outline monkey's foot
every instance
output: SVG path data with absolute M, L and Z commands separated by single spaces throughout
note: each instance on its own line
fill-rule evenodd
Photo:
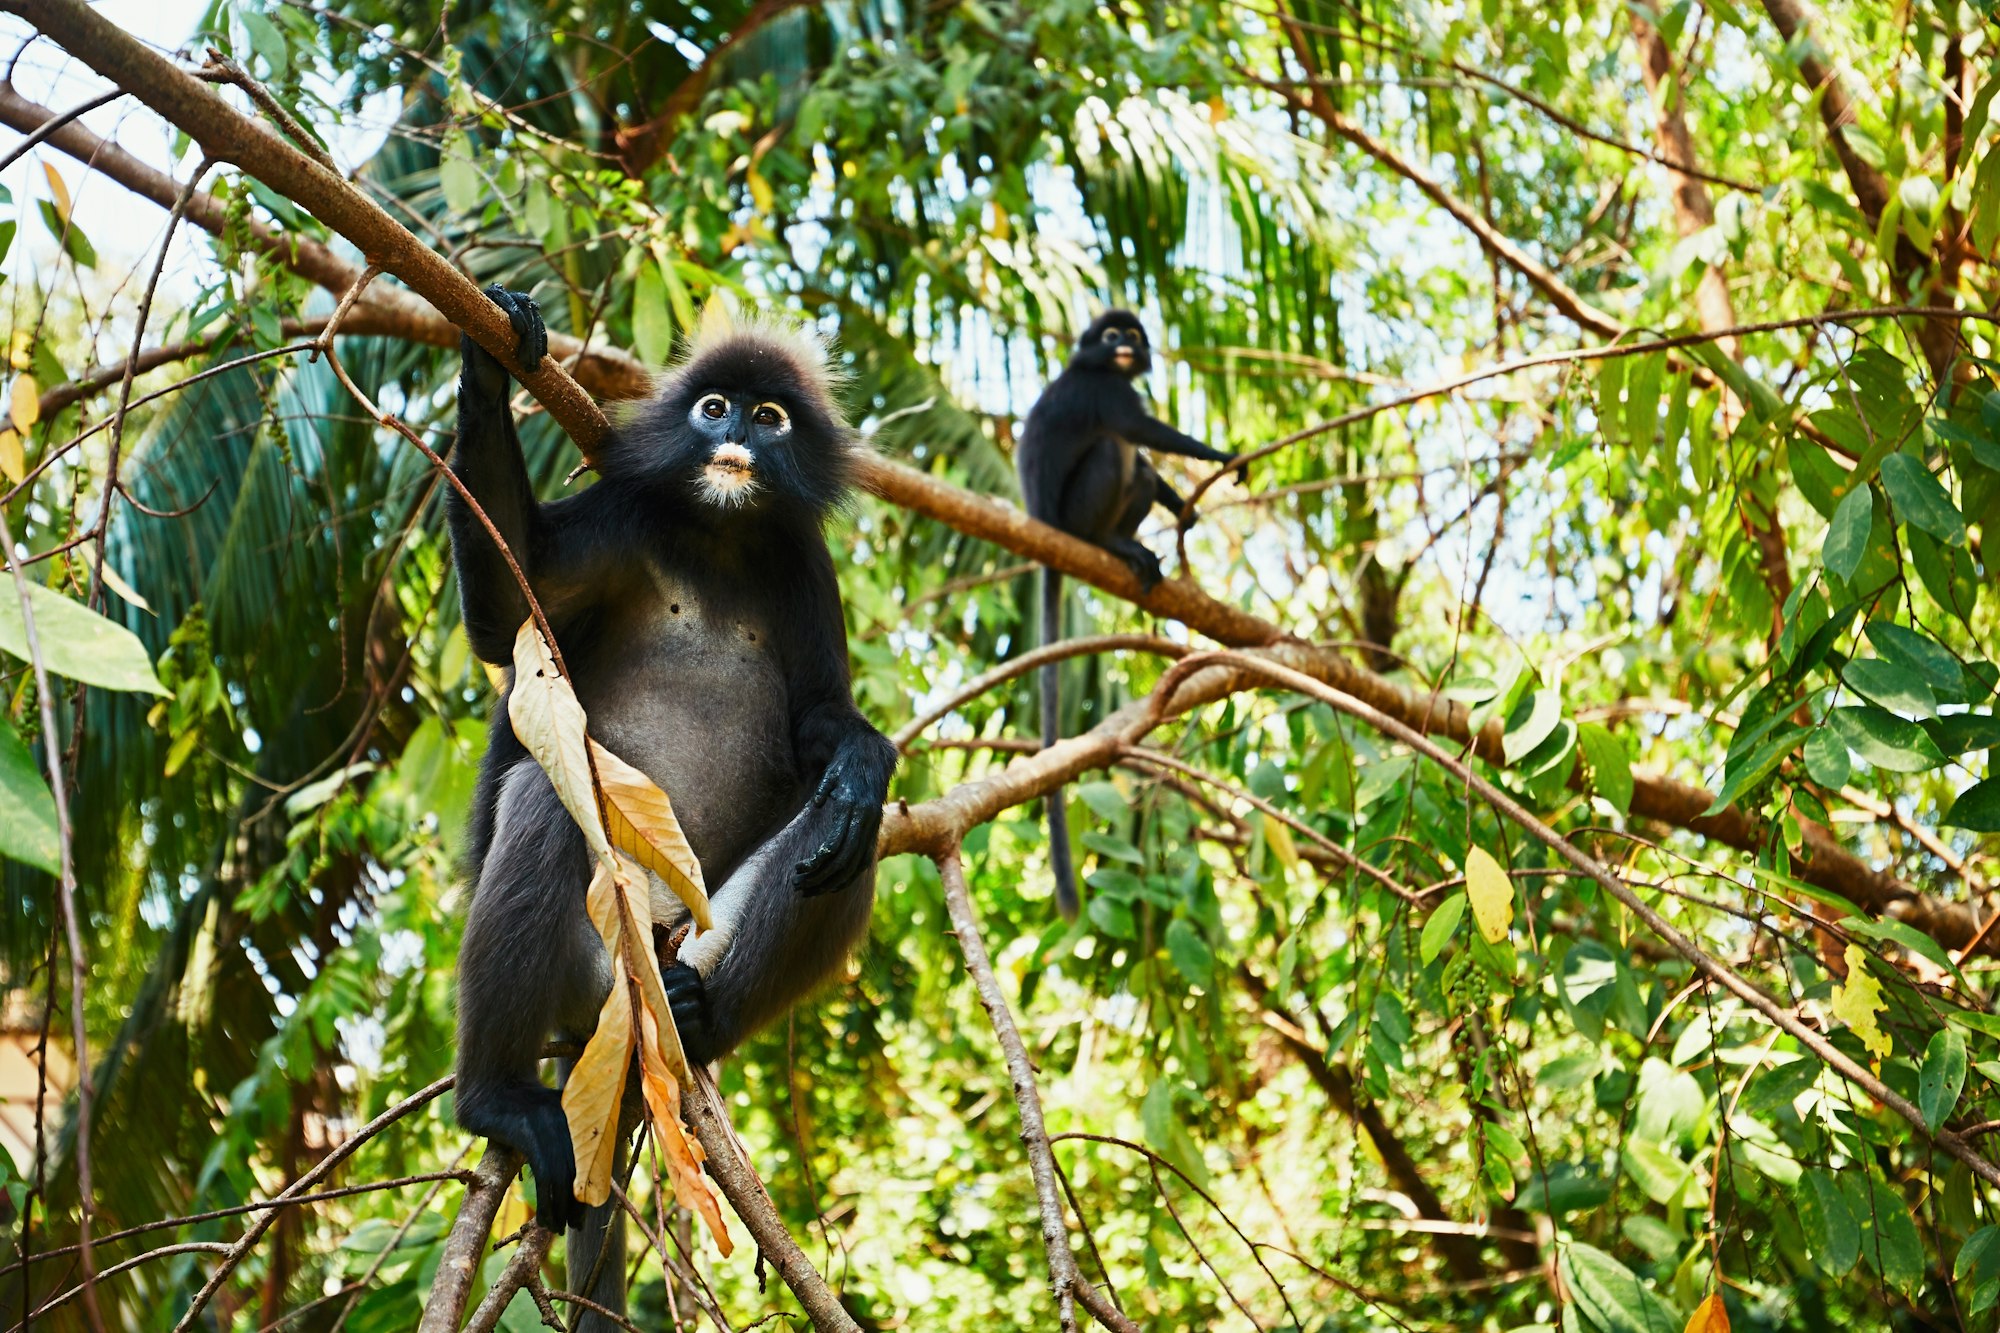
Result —
M 709 1065 L 720 1053 L 716 1048 L 705 987 L 701 976 L 689 965 L 676 963 L 661 973 L 662 986 L 669 1003 L 669 1009 L 685 1055 L 691 1067 Z
M 1162 581 L 1163 576 L 1158 558 L 1149 550 L 1134 541 L 1113 549 L 1113 553 L 1125 562 L 1139 583 L 1142 595 L 1149 593 Z
M 559 1233 L 569 1226 L 582 1224 L 587 1207 L 574 1197 L 575 1165 L 573 1144 L 559 1091 L 537 1083 L 506 1083 L 475 1099 L 459 1098 L 459 1121 L 466 1128 L 512 1147 L 523 1155 L 535 1180 L 538 1224 Z

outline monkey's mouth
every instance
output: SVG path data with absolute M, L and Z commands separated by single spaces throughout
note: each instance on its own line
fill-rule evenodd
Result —
M 724 443 L 715 449 L 701 475 L 701 487 L 707 498 L 716 503 L 733 504 L 746 500 L 756 488 L 753 457 L 746 447 L 736 443 Z
M 1134 363 L 1135 353 L 1129 348 L 1120 347 L 1113 355 L 1114 364 L 1121 368 L 1129 367 Z

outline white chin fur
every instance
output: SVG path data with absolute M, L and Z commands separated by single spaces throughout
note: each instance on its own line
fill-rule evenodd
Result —
M 755 479 L 747 471 L 710 463 L 703 471 L 699 480 L 699 487 L 702 497 L 708 502 L 728 507 L 739 505 L 749 500 L 758 488 Z

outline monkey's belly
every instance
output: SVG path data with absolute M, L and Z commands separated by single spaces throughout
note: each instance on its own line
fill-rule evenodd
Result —
M 751 850 L 795 812 L 806 793 L 792 744 L 788 692 L 767 628 L 745 618 L 706 613 L 690 593 L 677 589 L 656 605 L 635 607 L 611 633 L 627 653 L 615 673 L 599 680 L 579 673 L 578 692 L 596 739 L 648 775 L 667 793 L 711 887 L 719 884 Z

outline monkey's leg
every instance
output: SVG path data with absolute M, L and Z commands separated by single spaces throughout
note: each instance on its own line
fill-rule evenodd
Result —
M 1184 516 L 1186 509 L 1186 501 L 1162 478 L 1155 472 L 1154 479 L 1154 501 L 1166 509 L 1177 517 Z
M 792 889 L 794 865 L 814 850 L 818 835 L 810 804 L 752 854 L 712 896 L 714 927 L 683 948 L 679 960 L 662 975 L 675 1022 L 690 1062 L 704 1065 L 727 1054 L 760 1027 L 779 1016 L 833 974 L 867 931 L 874 893 L 875 866 L 872 858 L 854 881 L 835 892 L 808 896 Z
M 1070 474 L 1062 500 L 1063 510 L 1059 527 L 1107 549 L 1124 561 L 1138 580 L 1143 591 L 1148 591 L 1162 579 L 1157 558 L 1133 537 L 1152 499 L 1149 489 L 1142 497 L 1122 476 L 1117 446 L 1107 439 L 1091 446 Z
M 609 982 L 608 960 L 584 905 L 590 870 L 584 839 L 536 762 L 518 762 L 502 780 L 494 838 L 476 886 L 460 951 L 458 985 L 457 1119 L 466 1129 L 504 1142 L 524 1154 L 535 1179 L 538 1220 L 555 1231 L 584 1215 L 573 1195 L 575 1165 L 569 1131 L 557 1091 L 542 1084 L 537 1071 L 542 1047 L 553 1031 L 580 1042 L 590 1035 Z

